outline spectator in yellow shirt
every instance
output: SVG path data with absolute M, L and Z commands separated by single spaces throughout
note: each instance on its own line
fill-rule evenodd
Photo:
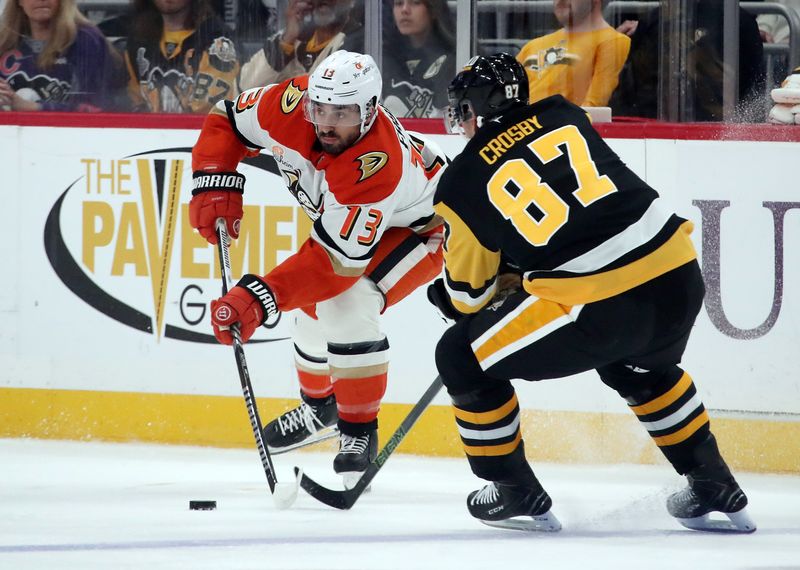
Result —
M 614 30 L 604 19 L 602 10 L 609 0 L 554 0 L 554 15 L 563 28 L 553 33 L 534 39 L 524 46 L 517 56 L 518 61 L 524 66 L 528 75 L 530 87 L 530 101 L 533 102 L 554 94 L 560 94 L 572 102 L 582 106 L 606 106 L 618 82 L 618 76 L 627 58 L 630 47 L 630 38 Z

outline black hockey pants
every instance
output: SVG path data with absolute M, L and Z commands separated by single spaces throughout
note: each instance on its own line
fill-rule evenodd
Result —
M 603 382 L 622 395 L 676 471 L 683 474 L 696 465 L 693 450 L 709 433 L 708 416 L 688 374 L 678 367 L 704 296 L 703 278 L 696 260 L 615 297 L 582 306 L 566 307 L 533 297 L 522 290 L 508 297 L 498 306 L 491 306 L 462 319 L 445 332 L 436 349 L 436 364 L 451 397 L 461 438 L 474 474 L 488 480 L 513 480 L 516 473 L 526 471 L 524 449 L 519 426 L 519 408 L 511 379 L 540 380 L 564 377 L 595 369 Z

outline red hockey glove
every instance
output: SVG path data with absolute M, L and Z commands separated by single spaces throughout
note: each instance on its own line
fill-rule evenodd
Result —
M 229 235 L 233 238 L 238 238 L 240 224 L 243 213 L 242 201 L 244 188 L 245 177 L 237 172 L 209 173 L 199 171 L 194 173 L 192 196 L 189 206 L 189 216 L 191 225 L 211 244 L 217 244 L 216 220 L 221 217 L 225 219 Z
M 262 279 L 255 275 L 246 274 L 226 295 L 219 299 L 211 302 L 211 319 L 215 336 L 220 343 L 230 345 L 234 342 L 230 329 L 231 325 L 238 322 L 241 341 L 246 342 L 253 334 L 256 328 L 266 320 L 276 315 L 279 311 L 273 292 L 270 288 Z

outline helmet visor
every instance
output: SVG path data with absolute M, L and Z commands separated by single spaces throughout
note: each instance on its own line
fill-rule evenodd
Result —
M 362 121 L 361 113 L 358 105 L 339 105 L 316 102 L 306 97 L 304 103 L 304 114 L 306 120 L 318 126 L 343 127 L 360 125 Z

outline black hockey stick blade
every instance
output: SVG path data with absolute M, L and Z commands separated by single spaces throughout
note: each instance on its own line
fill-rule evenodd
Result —
M 299 468 L 295 467 L 295 475 L 300 477 L 300 486 L 310 495 L 319 501 L 331 507 L 343 510 L 350 509 L 362 494 L 394 451 L 438 393 L 443 384 L 440 376 L 437 377 L 404 419 L 388 441 L 351 489 L 343 490 L 332 490 L 321 485 L 303 473 Z

